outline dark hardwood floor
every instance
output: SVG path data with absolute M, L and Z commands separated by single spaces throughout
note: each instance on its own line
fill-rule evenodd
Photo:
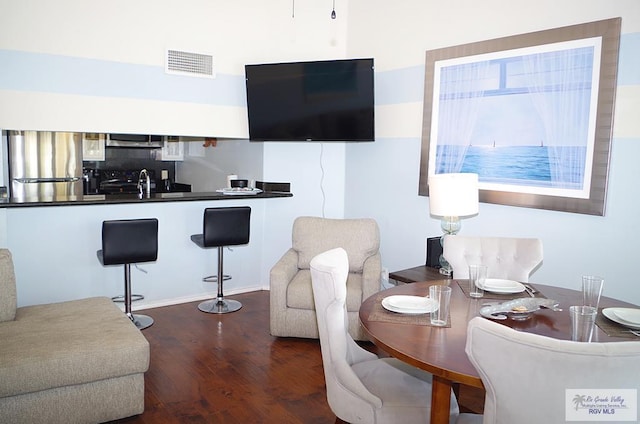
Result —
M 272 337 L 269 333 L 269 291 L 258 291 L 229 297 L 243 302 L 243 308 L 234 313 L 221 315 L 199 312 L 196 302 L 145 310 L 155 321 L 154 325 L 142 331 L 151 346 L 151 359 L 149 371 L 145 375 L 145 410 L 144 414 L 113 422 L 133 424 L 208 423 L 335 423 L 336 418 L 327 404 L 320 348 L 318 340 Z M 459 401 L 469 410 L 482 411 L 482 394 L 462 389 Z M 363 343 L 364 347 L 382 355 L 372 343 Z

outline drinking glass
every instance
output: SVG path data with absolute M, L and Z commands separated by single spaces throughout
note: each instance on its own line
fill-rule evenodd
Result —
M 469 293 L 470 297 L 475 298 L 479 298 L 483 297 L 483 289 L 487 274 L 487 266 L 478 264 L 470 264 L 469 267 Z
M 572 340 L 583 342 L 591 342 L 597 313 L 597 308 L 589 306 L 570 306 L 570 314 L 572 326 Z
M 430 313 L 430 323 L 434 326 L 445 326 L 448 324 L 449 308 L 451 292 L 451 287 L 442 285 L 433 285 L 429 287 L 429 297 L 438 303 L 438 309 Z
M 582 277 L 583 306 L 587 306 L 594 307 L 597 311 L 601 295 L 603 287 L 604 280 L 602 277 L 591 275 L 586 275 Z

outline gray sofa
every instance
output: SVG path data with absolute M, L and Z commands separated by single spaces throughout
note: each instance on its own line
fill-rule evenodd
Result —
M 142 413 L 144 409 L 144 373 L 149 367 L 149 343 L 135 326 L 109 298 L 101 297 L 17 308 L 15 276 L 11 254 L 7 249 L 0 249 L 0 424 L 15 423 L 95 423 L 108 421 Z

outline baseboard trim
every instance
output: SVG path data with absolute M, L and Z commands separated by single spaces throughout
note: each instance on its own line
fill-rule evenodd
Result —
M 149 301 L 148 302 L 144 300 L 136 302 L 132 304 L 132 311 L 137 311 L 157 308 L 161 307 L 206 300 L 216 297 L 215 294 L 205 293 L 207 294 L 202 294 L 161 300 Z M 224 290 L 225 297 L 230 297 L 235 294 L 239 294 L 264 290 L 262 287 L 255 286 L 257 287 L 246 287 L 234 290 Z M 123 306 L 120 302 L 118 305 L 124 310 Z

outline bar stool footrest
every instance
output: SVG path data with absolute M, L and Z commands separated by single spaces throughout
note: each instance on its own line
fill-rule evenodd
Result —
M 203 278 L 202 281 L 204 282 L 213 283 L 217 283 L 218 281 L 218 276 L 216 275 L 211 275 L 213 276 L 208 276 Z M 229 275 L 225 274 L 223 277 L 223 281 L 227 281 L 232 279 L 231 275 Z
M 120 296 L 115 296 L 111 298 L 112 301 L 117 303 L 121 303 L 125 301 L 125 296 L 123 295 L 118 295 Z M 132 294 L 131 296 L 131 300 L 132 302 L 139 301 L 144 299 L 144 295 L 138 294 Z

